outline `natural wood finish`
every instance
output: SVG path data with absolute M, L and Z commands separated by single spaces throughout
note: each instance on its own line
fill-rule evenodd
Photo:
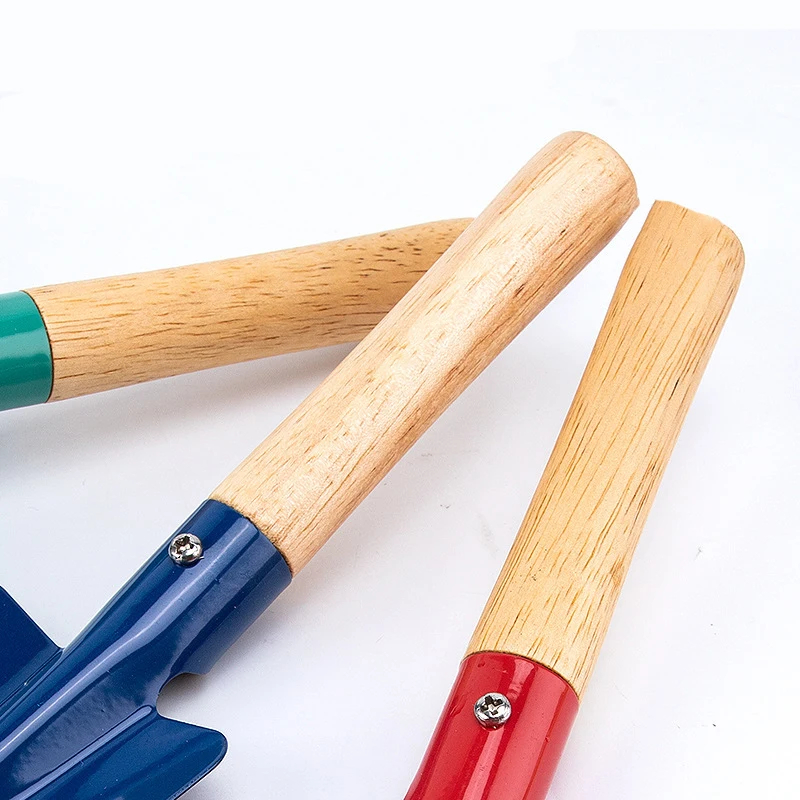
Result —
M 467 218 L 431 223 L 302 248 L 131 275 L 37 288 L 28 292 L 41 311 L 50 338 L 54 361 L 54 384 L 50 400 L 59 400 L 178 374 L 315 347 L 357 341 L 369 331 L 441 255 L 470 222 Z
M 565 678 L 581 696 L 592 672 L 638 538 L 687 411 L 735 295 L 743 267 L 743 252 L 735 235 L 717 221 L 669 203 L 655 203 L 627 261 L 580 386 L 524 522 L 470 644 L 468 652 L 501 651 L 524 656 L 545 665 Z
M 303 567 L 362 499 L 455 398 L 503 348 L 614 235 L 637 205 L 635 183 L 626 164 L 607 144 L 588 134 L 572 133 L 559 136 L 530 161 L 424 277 L 342 363 L 212 495 L 248 516 L 278 547 L 295 573 Z

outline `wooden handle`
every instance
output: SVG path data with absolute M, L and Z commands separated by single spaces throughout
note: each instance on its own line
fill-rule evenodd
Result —
M 307 247 L 146 273 L 44 287 L 27 291 L 40 310 L 50 339 L 53 359 L 53 386 L 49 400 L 59 400 L 192 371 L 321 346 L 360 340 L 427 270 L 471 221 L 459 218 Z
M 470 644 L 468 652 L 500 651 L 526 657 L 547 667 L 567 679 L 580 697 L 592 672 L 638 538 L 692 398 L 734 298 L 743 268 L 743 252 L 735 235 L 716 220 L 661 201 L 653 207 L 627 261 L 578 391 L 522 526 Z
M 343 362 L 212 495 L 251 519 L 285 556 L 294 574 L 302 568 L 361 500 L 456 397 L 504 347 L 612 237 L 637 205 L 635 183 L 626 165 L 608 145 L 589 134 L 573 133 L 559 136 L 529 162 L 423 278 Z

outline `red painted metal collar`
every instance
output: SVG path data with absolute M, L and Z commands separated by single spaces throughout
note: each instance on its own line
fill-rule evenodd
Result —
M 469 656 L 462 663 L 457 679 L 417 775 L 405 800 L 544 800 L 578 709 L 578 698 L 568 683 L 556 673 L 528 659 L 503 653 L 485 652 Z M 511 703 L 511 715 L 506 723 L 494 729 L 489 729 L 478 723 L 473 707 L 479 698 L 490 692 L 502 693 Z

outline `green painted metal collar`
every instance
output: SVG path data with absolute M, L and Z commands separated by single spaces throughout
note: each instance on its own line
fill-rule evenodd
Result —
M 4 410 L 46 402 L 52 390 L 53 370 L 51 350 L 46 328 L 38 308 L 29 295 L 23 292 L 0 294 L 0 410 Z

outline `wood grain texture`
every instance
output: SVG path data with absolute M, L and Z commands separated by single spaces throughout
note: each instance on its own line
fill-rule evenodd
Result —
M 41 311 L 51 342 L 54 364 L 54 383 L 50 400 L 59 400 L 178 374 L 315 347 L 357 341 L 371 329 L 439 257 L 471 221 L 465 218 L 431 223 L 302 248 L 118 277 L 50 286 L 27 291 Z
M 520 331 L 613 236 L 637 206 L 636 187 L 627 165 L 607 144 L 588 134 L 574 133 L 559 136 L 530 161 L 392 311 L 341 364 L 212 495 L 251 519 L 278 547 L 295 573 L 302 568 L 362 499 L 455 398 Z
M 541 663 L 564 677 L 581 697 L 594 666 L 639 536 L 686 414 L 736 292 L 743 267 L 743 252 L 735 235 L 716 220 L 661 201 L 653 207 L 627 261 L 580 386 L 519 533 L 467 651 L 500 651 L 520 655 Z

